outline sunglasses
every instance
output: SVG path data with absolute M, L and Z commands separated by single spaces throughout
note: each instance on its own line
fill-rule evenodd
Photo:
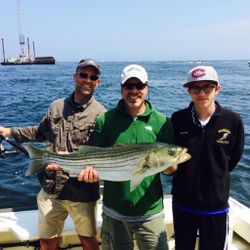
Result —
M 202 87 L 197 86 L 193 85 L 195 86 L 190 86 L 188 89 L 191 94 L 198 94 L 202 91 L 207 94 L 212 92 L 215 87 L 215 85 L 213 84 L 208 84 L 210 85 L 206 85 Z
M 82 72 L 78 72 L 77 74 L 81 77 L 79 78 L 85 79 L 89 78 L 90 79 L 93 81 L 95 81 L 99 79 L 99 76 L 97 75 L 89 74 Z
M 138 90 L 143 90 L 147 85 L 148 84 L 144 84 L 140 82 L 136 83 L 124 82 L 126 83 L 122 84 L 122 87 L 126 89 L 127 90 L 132 90 L 134 87 Z

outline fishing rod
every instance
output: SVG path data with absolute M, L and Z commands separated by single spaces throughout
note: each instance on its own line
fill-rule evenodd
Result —
M 15 142 L 10 140 L 2 135 L 0 135 L 0 158 L 4 158 L 8 155 L 17 154 L 20 152 L 25 153 L 23 154 L 28 155 L 28 153 L 22 146 Z M 15 148 L 16 149 L 13 149 L 9 150 L 5 149 L 3 142 L 4 141 L 5 141 Z

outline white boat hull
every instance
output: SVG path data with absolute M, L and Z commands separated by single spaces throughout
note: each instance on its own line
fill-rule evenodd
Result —
M 37 210 L 30 210 L 32 211 L 8 212 L 0 212 L 0 247 L 7 247 L 3 249 L 21 249 L 19 250 L 26 249 L 26 250 L 33 249 L 38 249 L 39 240 L 38 233 L 38 214 Z M 250 209 L 240 203 L 231 197 L 229 201 L 230 203 L 230 239 L 229 250 L 250 250 Z M 61 247 L 68 249 L 82 249 L 79 245 L 79 241 L 74 229 L 74 225 L 69 216 L 66 221 L 62 237 Z M 170 250 L 174 250 L 174 236 L 171 199 L 171 196 L 164 196 L 165 217 L 165 221 L 169 242 L 168 240 Z M 102 204 L 100 203 L 97 210 L 97 226 L 99 230 L 102 222 L 101 212 L 102 214 Z M 100 238 L 98 234 L 98 239 L 101 245 Z

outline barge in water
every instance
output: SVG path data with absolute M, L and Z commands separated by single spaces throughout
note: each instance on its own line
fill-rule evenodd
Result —
M 11 60 L 6 60 L 2 62 L 1 61 L 1 65 L 23 65 L 40 64 L 55 64 L 55 58 L 51 56 L 46 56 L 44 57 L 35 57 L 32 61 L 31 59 L 29 60 L 21 60 L 17 59 Z
M 24 56 L 24 54 L 22 55 L 18 58 L 13 58 L 5 59 L 5 56 L 4 41 L 2 37 L 2 44 L 3 56 L 3 60 L 1 63 L 1 65 L 27 65 L 36 64 L 34 65 L 41 64 L 55 64 L 55 58 L 52 56 L 48 56 L 36 57 L 35 54 L 35 46 L 33 41 L 33 47 L 34 57 L 30 56 L 30 52 L 29 41 L 27 38 L 28 46 L 28 57 Z

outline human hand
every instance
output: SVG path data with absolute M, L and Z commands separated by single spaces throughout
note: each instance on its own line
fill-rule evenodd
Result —
M 4 127 L 0 126 L 0 135 L 4 136 L 5 137 L 11 137 L 12 136 L 11 131 L 11 129 L 9 128 Z
M 45 168 L 45 170 L 49 171 L 50 170 L 54 170 L 55 171 L 63 169 L 58 165 L 54 163 L 49 163 Z
M 45 170 L 49 170 L 47 171 L 52 170 L 56 171 L 58 170 L 62 170 L 62 167 L 61 167 L 55 163 L 49 163 L 45 168 Z M 67 151 L 58 151 L 57 154 L 61 155 L 65 155 L 70 153 Z
M 78 181 L 84 181 L 90 183 L 98 182 L 99 181 L 99 177 L 98 173 L 94 167 L 92 166 L 86 166 L 85 168 L 81 170 L 80 174 L 78 176 Z
M 168 175 L 172 175 L 177 169 L 177 165 L 174 165 L 169 167 L 163 171 L 163 174 Z

